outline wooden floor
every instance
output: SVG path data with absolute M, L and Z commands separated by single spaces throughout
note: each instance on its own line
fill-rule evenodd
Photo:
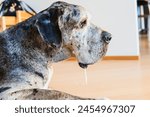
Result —
M 78 66 L 77 62 L 73 61 L 66 61 L 55 64 L 54 65 L 54 75 L 50 84 L 50 88 L 66 92 L 75 95 L 85 97 L 97 98 L 106 97 L 110 99 L 140 99 L 150 99 L 150 40 L 149 42 L 146 36 L 142 36 L 140 40 L 141 55 L 140 60 L 120 60 L 122 61 L 116 60 L 104 60 L 99 62 L 94 65 L 90 66 L 87 70 L 88 76 L 88 84 L 86 85 L 84 77 L 84 71 Z

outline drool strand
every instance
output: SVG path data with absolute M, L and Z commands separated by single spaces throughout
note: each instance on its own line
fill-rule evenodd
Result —
M 88 83 L 87 70 L 88 69 L 84 69 L 84 74 L 85 82 L 86 86 Z

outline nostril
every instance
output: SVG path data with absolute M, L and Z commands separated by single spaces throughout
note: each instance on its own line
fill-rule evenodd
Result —
M 112 38 L 110 35 L 108 38 L 109 42 Z

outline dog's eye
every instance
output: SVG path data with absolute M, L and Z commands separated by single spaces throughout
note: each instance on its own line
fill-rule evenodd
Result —
M 82 28 L 87 24 L 87 20 L 84 20 L 80 22 L 80 27 Z

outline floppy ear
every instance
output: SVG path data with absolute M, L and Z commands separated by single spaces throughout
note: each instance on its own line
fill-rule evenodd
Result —
M 36 21 L 35 26 L 36 26 L 38 31 L 44 42 L 45 42 L 54 48 L 59 48 L 61 45 L 62 39 L 61 32 L 60 30 L 57 22 L 50 21 L 51 18 L 50 17 L 48 14 L 42 14 Z

